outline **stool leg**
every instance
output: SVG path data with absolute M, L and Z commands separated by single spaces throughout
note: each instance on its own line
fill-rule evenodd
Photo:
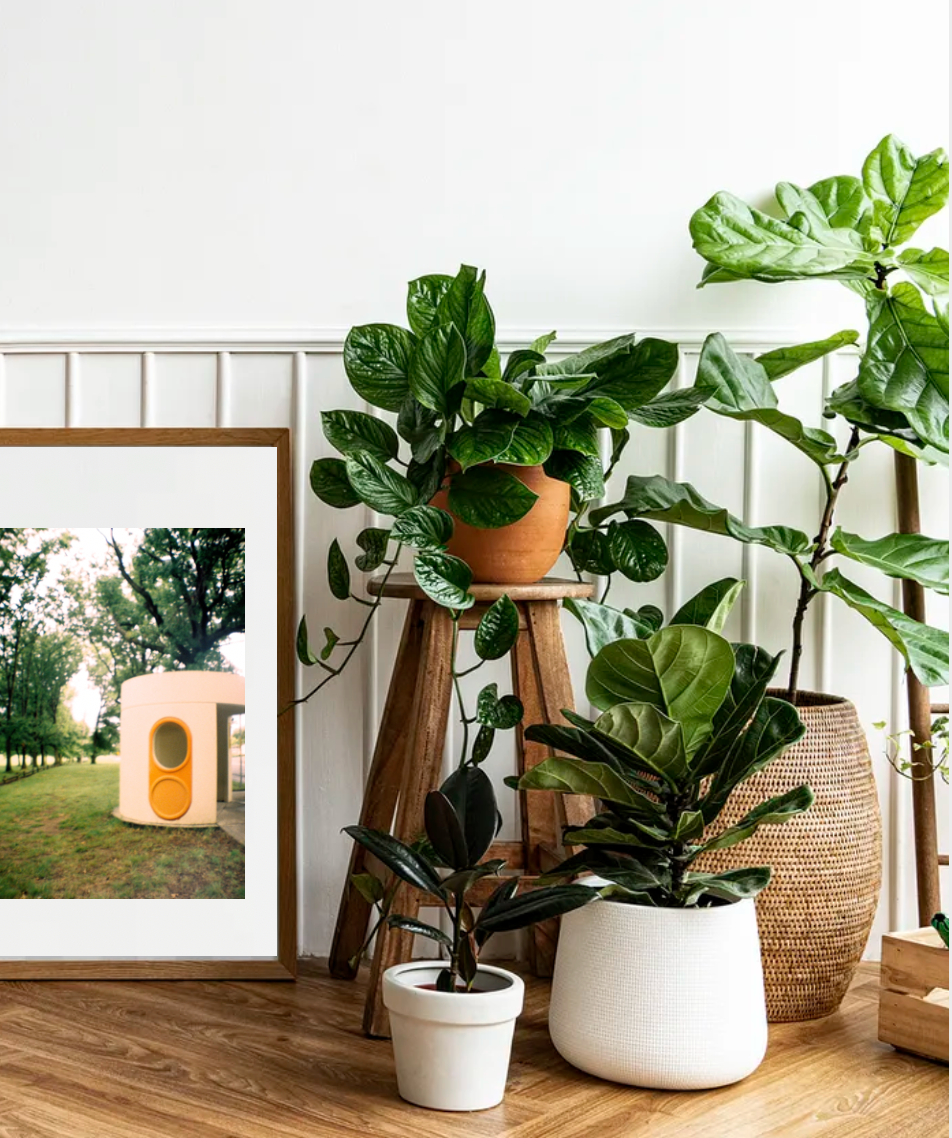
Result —
M 561 708 L 574 709 L 573 691 L 561 627 L 559 606 L 557 601 L 539 601 L 526 603 L 528 631 L 538 675 L 543 707 L 543 721 L 552 724 L 564 723 Z M 560 842 L 562 826 L 582 827 L 596 812 L 595 801 L 589 796 L 558 794 L 554 796 Z
M 544 745 L 526 740 L 524 734 L 525 726 L 546 721 L 539 676 L 528 631 L 520 633 L 511 654 L 513 692 L 522 702 L 524 709 L 523 721 L 517 728 L 517 771 L 522 775 L 550 755 L 550 749 Z M 521 825 L 525 873 L 534 875 L 540 872 L 539 850 L 542 844 L 559 845 L 562 839 L 557 824 L 554 801 L 557 796 L 545 791 L 521 791 Z M 539 922 L 528 930 L 526 943 L 529 968 L 535 976 L 552 976 L 557 921 Z
M 394 832 L 404 843 L 412 841 L 423 832 L 424 799 L 427 793 L 439 786 L 447 721 L 452 697 L 451 653 L 453 636 L 453 623 L 448 610 L 431 602 L 426 602 L 422 650 L 417 677 L 407 753 Z M 378 931 L 364 1018 L 364 1030 L 369 1036 L 384 1037 L 389 1035 L 388 1015 L 382 1001 L 381 980 L 384 972 L 393 965 L 409 959 L 412 948 L 412 935 L 385 925 Z M 402 882 L 394 895 L 393 912 L 411 918 L 416 918 L 420 905 L 420 894 Z
M 408 608 L 365 790 L 359 823 L 366 827 L 389 831 L 392 824 L 403 772 L 406 745 L 415 691 L 413 682 L 418 670 L 421 651 L 423 626 L 422 612 L 423 602 L 413 600 Z M 356 957 L 366 936 L 371 907 L 352 884 L 352 876 L 365 871 L 368 855 L 363 846 L 353 842 L 350 862 L 342 893 L 329 962 L 330 975 L 342 979 L 353 979 L 358 971 Z

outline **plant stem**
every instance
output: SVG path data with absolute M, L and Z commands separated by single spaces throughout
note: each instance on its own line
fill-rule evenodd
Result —
M 469 741 L 469 720 L 467 716 L 460 681 L 461 676 L 476 670 L 479 665 L 461 673 L 457 671 L 456 667 L 460 629 L 459 625 L 461 614 L 460 610 L 453 610 L 453 622 L 454 626 L 451 653 L 451 667 L 452 679 L 460 715 L 460 719 L 462 727 L 462 741 L 459 765 L 460 769 L 465 765 L 467 757 Z
M 801 577 L 798 598 L 793 623 L 791 662 L 786 695 L 789 702 L 795 702 L 796 698 L 803 644 L 803 627 L 809 605 L 819 591 L 812 582 L 814 572 L 832 551 L 826 545 L 840 492 L 848 480 L 849 466 L 859 443 L 860 429 L 854 426 L 841 464 L 835 476 L 831 481 L 824 469 L 826 500 L 818 531 L 814 541 L 814 550 L 809 563 L 810 574 L 805 573 L 798 559 L 793 558 Z
M 282 715 L 292 707 L 306 702 L 335 677 L 343 671 L 361 644 L 383 599 L 383 591 L 398 560 L 402 546 L 398 543 L 393 559 L 386 563 L 388 567 L 381 581 L 380 589 L 372 602 L 352 595 L 351 599 L 369 607 L 369 611 L 358 635 L 353 641 L 348 641 L 349 650 L 338 668 L 331 668 L 325 664 L 321 665 L 329 672 L 318 684 L 302 697 L 292 700 L 278 715 Z

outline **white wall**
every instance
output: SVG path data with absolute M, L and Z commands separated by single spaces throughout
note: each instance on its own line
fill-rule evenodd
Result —
M 684 383 L 703 333 L 720 327 L 751 349 L 863 324 L 858 298 L 834 284 L 694 290 L 700 266 L 686 234 L 689 214 L 718 188 L 765 200 L 774 181 L 852 172 L 883 133 L 897 132 L 920 152 L 946 143 L 948 9 L 940 0 L 906 2 L 898 27 L 892 3 L 805 0 L 792 10 L 751 0 L 579 4 L 560 0 L 315 4 L 300 0 L 207 0 L 189 5 L 146 0 L 0 0 L 0 422 L 18 424 L 291 424 L 298 438 L 299 592 L 314 625 L 351 623 L 324 591 L 323 560 L 331 534 L 351 537 L 365 522 L 356 511 L 331 516 L 306 494 L 307 463 L 324 452 L 319 409 L 353 403 L 338 359 L 343 330 L 353 322 L 400 319 L 406 279 L 469 261 L 489 268 L 490 293 L 504 338 L 514 343 L 555 326 L 579 343 L 616 329 L 677 335 L 685 347 Z M 392 611 L 360 667 L 301 715 L 302 948 L 326 952 L 348 848 L 338 829 L 354 817 L 400 614 Z M 753 522 L 784 521 L 810 530 L 819 492 L 808 464 L 738 425 L 700 416 L 669 437 L 646 433 L 629 451 L 628 470 L 676 472 Z M 684 533 L 674 539 L 675 567 L 664 583 L 630 595 L 673 605 L 715 574 L 746 574 L 753 585 L 736 630 L 782 648 L 794 585 L 789 571 L 766 551 L 747 554 L 725 541 Z M 819 609 L 805 679 L 855 698 L 866 721 L 903 718 L 896 662 L 858 617 Z M 913 921 L 908 789 L 876 758 L 889 847 L 879 931 Z M 893 526 L 889 464 L 880 454 L 853 480 L 842 523 L 873 536 Z M 850 372 L 846 357 L 784 381 L 784 398 L 816 420 L 822 389 Z M 947 533 L 947 479 L 936 471 L 924 481 L 929 529 Z M 944 221 L 932 223 L 921 241 L 945 244 Z M 570 629 L 575 664 L 581 665 L 579 638 Z

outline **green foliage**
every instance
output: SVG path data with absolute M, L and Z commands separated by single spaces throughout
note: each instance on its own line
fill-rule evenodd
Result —
M 805 730 L 792 704 L 765 695 L 779 660 L 750 645 L 732 646 L 715 632 L 683 624 L 662 629 L 646 640 L 620 640 L 602 647 L 588 667 L 587 691 L 603 712 L 596 722 L 571 728 L 532 725 L 525 737 L 561 751 L 508 783 L 518 789 L 588 794 L 600 801 L 600 812 L 582 827 L 565 830 L 566 845 L 583 847 L 546 876 L 549 881 L 564 881 L 588 871 L 609 882 L 601 894 L 614 901 L 670 907 L 710 906 L 756 895 L 771 879 L 767 866 L 702 875 L 689 868 L 703 852 L 740 844 L 761 826 L 781 824 L 810 807 L 814 796 L 806 785 L 762 803 L 732 826 L 709 832 L 734 789 L 802 736 Z
M 516 896 L 518 878 L 503 877 L 476 917 L 466 895 L 484 877 L 498 875 L 505 865 L 505 860 L 483 860 L 498 830 L 500 818 L 491 781 L 478 766 L 467 765 L 454 772 L 439 789 L 429 793 L 425 800 L 424 819 L 425 839 L 408 846 L 389 834 L 359 826 L 345 826 L 345 832 L 372 853 L 395 878 L 436 897 L 451 917 L 451 935 L 425 922 L 392 913 L 393 887 L 365 874 L 353 880 L 362 896 L 377 906 L 381 920 L 433 940 L 447 950 L 448 960 L 437 986 L 444 991 L 469 990 L 475 978 L 480 951 L 494 933 L 518 929 L 552 918 L 588 903 L 596 894 L 583 885 L 550 886 Z

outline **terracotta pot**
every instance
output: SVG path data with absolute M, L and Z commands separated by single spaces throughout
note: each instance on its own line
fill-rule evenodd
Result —
M 865 734 L 854 706 L 845 699 L 820 693 L 799 692 L 797 709 L 808 730 L 803 739 L 734 791 L 712 834 L 735 822 L 758 803 L 807 782 L 817 797 L 811 809 L 782 826 L 764 826 L 742 845 L 702 856 L 693 868 L 710 873 L 743 866 L 766 865 L 773 867 L 772 883 L 756 898 L 768 1016 L 772 1022 L 805 1020 L 832 1014 L 842 1001 L 867 942 L 876 909 L 881 880 L 882 836 L 878 798 Z
M 515 523 L 495 529 L 482 529 L 468 525 L 454 516 L 455 530 L 448 547 L 449 553 L 464 560 L 472 569 L 474 582 L 500 584 L 530 584 L 542 579 L 555 564 L 561 552 L 569 516 L 570 489 L 567 483 L 549 478 L 540 465 L 531 467 L 489 463 L 516 478 L 539 496 L 525 517 Z M 449 512 L 447 490 L 441 490 L 433 498 L 431 504 Z

